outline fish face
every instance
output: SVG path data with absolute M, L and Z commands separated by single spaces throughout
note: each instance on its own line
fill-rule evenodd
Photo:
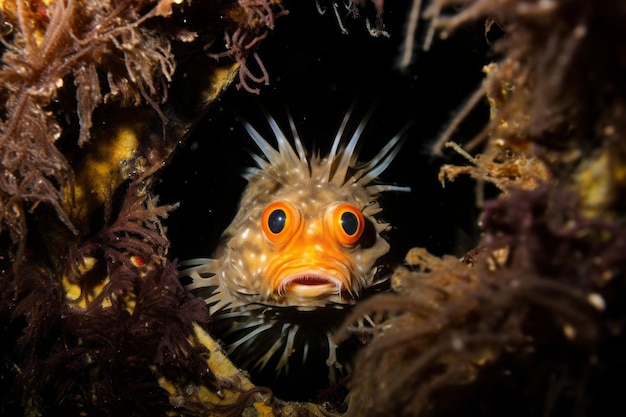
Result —
M 300 210 L 292 210 L 299 228 L 286 229 L 278 233 L 265 225 L 282 225 L 282 205 L 292 205 L 284 201 L 271 203 L 264 211 L 262 220 L 265 236 L 272 242 L 283 233 L 289 234 L 286 241 L 277 242 L 279 252 L 275 258 L 270 261 L 265 269 L 265 278 L 275 295 L 285 297 L 294 296 L 302 298 L 336 298 L 353 293 L 357 279 L 354 275 L 356 270 L 355 248 L 364 230 L 364 219 L 360 209 L 350 204 L 333 204 L 317 215 L 303 216 Z
M 262 198 L 257 195 L 255 207 L 238 225 L 237 218 L 226 232 L 230 235 L 224 256 L 229 261 L 224 263 L 221 281 L 237 295 L 250 301 L 272 305 L 287 305 L 305 309 L 328 304 L 349 304 L 354 302 L 363 287 L 372 280 L 376 261 L 388 251 L 389 247 L 386 241 L 375 236 L 375 225 L 363 213 L 365 194 L 358 199 L 348 190 L 327 184 L 323 187 L 298 184 L 294 187 L 283 187 Z
M 277 149 L 271 145 L 249 124 L 244 125 L 263 154 L 252 155 L 258 166 L 248 168 L 244 174 L 248 184 L 241 197 L 238 213 L 222 237 L 222 245 L 207 266 L 196 268 L 194 274 L 207 273 L 206 286 L 213 286 L 218 281 L 217 289 L 207 301 L 214 312 L 228 305 L 259 304 L 294 307 L 303 310 L 313 309 L 331 304 L 353 304 L 364 288 L 374 285 L 379 259 L 388 252 L 389 246 L 382 234 L 389 226 L 375 217 L 381 210 L 377 200 L 380 193 L 386 191 L 409 191 L 404 187 L 377 183 L 378 175 L 386 169 L 397 153 L 402 132 L 391 139 L 372 160 L 359 164 L 356 148 L 368 118 L 363 119 L 346 144 L 342 141 L 350 112 L 345 117 L 327 157 L 308 156 L 301 143 L 292 121 L 293 145 L 272 117 L 267 117 L 278 143 Z
M 327 156 L 309 155 L 300 141 L 294 122 L 290 119 L 292 142 L 270 115 L 268 121 L 277 141 L 277 147 L 272 145 L 247 122 L 244 126 L 262 153 L 251 155 L 258 166 L 247 168 L 243 175 L 248 184 L 241 197 L 238 213 L 222 236 L 222 243 L 214 253 L 214 257 L 187 261 L 186 265 L 197 265 L 181 272 L 192 279 L 187 288 L 201 292 L 213 314 L 225 308 L 245 310 L 246 306 L 261 305 L 312 310 L 322 306 L 354 304 L 364 288 L 376 285 L 379 261 L 390 249 L 383 235 L 389 226 L 375 217 L 381 210 L 378 201 L 379 194 L 388 191 L 409 191 L 408 188 L 378 182 L 378 177 L 390 164 L 399 151 L 403 130 L 394 137 L 368 162 L 358 162 L 357 144 L 371 113 L 361 120 L 348 141 L 343 142 L 350 115 L 350 110 L 344 118 Z
M 263 270 L 263 279 L 273 297 L 288 297 L 292 294 L 304 298 L 320 298 L 337 296 L 352 286 L 351 266 L 352 262 L 349 255 L 339 248 L 331 234 L 326 232 L 325 221 L 326 213 L 307 214 L 288 201 L 279 201 L 269 204 L 264 210 L 261 219 L 261 225 L 265 238 L 274 249 L 272 257 Z

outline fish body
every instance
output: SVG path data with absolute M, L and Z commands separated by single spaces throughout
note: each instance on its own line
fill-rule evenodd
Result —
M 242 195 L 237 214 L 222 236 L 221 242 L 212 258 L 191 259 L 182 263 L 181 277 L 187 278 L 188 289 L 203 297 L 210 309 L 214 324 L 214 332 L 225 344 L 230 357 L 241 367 L 259 375 L 255 382 L 268 386 L 281 375 L 288 377 L 290 391 L 306 392 L 318 385 L 310 381 L 331 379 L 346 372 L 349 361 L 343 357 L 330 336 L 353 305 L 366 294 L 383 287 L 387 277 L 380 277 L 381 259 L 391 248 L 383 236 L 390 226 L 376 217 L 382 211 L 377 197 L 381 192 L 409 190 L 403 187 L 378 183 L 378 178 L 397 154 L 403 131 L 393 137 L 371 161 L 358 163 L 356 148 L 368 117 L 362 120 L 346 143 L 344 139 L 350 115 L 348 111 L 326 157 L 307 155 L 292 120 L 290 121 L 293 144 L 270 115 L 268 121 L 277 141 L 276 149 L 247 122 L 245 127 L 261 151 L 261 155 L 252 155 L 257 166 L 248 168 L 244 174 L 248 184 Z

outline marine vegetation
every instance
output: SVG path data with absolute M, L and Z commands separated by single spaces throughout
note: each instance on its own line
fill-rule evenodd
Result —
M 430 19 L 426 47 L 470 20 L 483 19 L 486 35 L 497 25 L 503 33 L 493 47 L 500 58 L 485 68 L 486 80 L 432 148 L 436 154 L 449 147 L 465 156 L 467 166 L 443 166 L 439 177 L 443 183 L 465 173 L 476 179 L 480 197 L 482 237 L 477 247 L 460 260 L 452 256 L 437 257 L 418 247 L 407 253 L 406 266 L 396 269 L 392 281 L 397 294 L 378 295 L 358 305 L 337 336 L 349 335 L 349 321 L 366 313 L 378 323 L 377 317 L 392 316 L 358 357 L 351 385 L 349 415 L 610 415 L 625 411 L 615 383 L 623 377 L 624 319 L 626 255 L 626 228 L 624 210 L 626 175 L 626 83 L 625 4 L 619 1 L 589 2 L 573 0 L 549 1 L 440 1 L 431 2 L 421 16 Z M 461 119 L 485 96 L 490 103 L 491 121 L 473 141 L 464 145 L 450 142 Z M 489 199 L 481 194 L 487 183 L 500 189 L 499 197 Z
M 202 328 L 210 319 L 203 302 L 185 291 L 179 281 L 175 263 L 168 258 L 169 244 L 163 220 L 176 205 L 160 205 L 152 192 L 156 177 L 179 143 L 241 69 L 250 84 L 242 54 L 217 62 L 212 54 L 232 49 L 232 33 L 250 42 L 262 37 L 284 11 L 277 1 L 248 2 L 106 1 L 59 0 L 47 2 L 1 1 L 2 37 L 0 152 L 0 272 L 0 325 L 2 329 L 0 356 L 0 409 L 10 415 L 206 415 L 210 410 L 238 414 L 238 410 L 258 401 L 261 408 L 268 395 L 252 386 L 227 360 Z M 248 45 L 245 52 L 254 53 L 254 45 Z
M 2 2 L 2 17 L 5 30 L 3 65 L 0 75 L 3 87 L 2 159 L 4 168 L 1 179 L 2 200 L 0 213 L 3 235 L 8 234 L 16 254 L 13 260 L 19 261 L 24 249 L 27 225 L 25 212 L 33 205 L 46 204 L 53 208 L 61 221 L 74 235 L 79 233 L 78 226 L 68 213 L 65 201 L 81 197 L 75 187 L 73 167 L 56 144 L 60 140 L 64 145 L 72 136 L 81 149 L 97 132 L 93 127 L 93 113 L 98 107 L 115 106 L 123 108 L 150 108 L 157 113 L 164 128 L 168 124 L 167 107 L 175 105 L 168 98 L 168 84 L 172 82 L 178 59 L 188 56 L 196 48 L 209 48 L 225 32 L 227 52 L 219 53 L 235 57 L 240 65 L 243 81 L 250 72 L 245 65 L 244 53 L 253 50 L 254 43 L 266 35 L 266 30 L 273 26 L 272 2 L 244 3 L 244 10 L 229 10 L 226 4 L 208 8 L 198 4 L 193 11 L 209 21 L 201 28 L 195 19 L 187 27 L 181 24 L 187 12 L 185 6 L 174 9 L 174 1 L 146 2 L 105 2 L 85 3 L 69 0 L 52 2 L 48 5 L 18 1 Z M 209 25 L 216 17 L 211 13 L 228 15 L 223 30 Z M 238 44 L 232 42 L 232 38 L 249 40 L 244 52 L 236 52 Z M 212 40 L 199 45 L 194 41 L 201 35 Z M 175 56 L 175 47 L 180 56 Z
M 0 76 L 0 410 L 7 415 L 48 415 L 317 416 L 344 411 L 346 416 L 543 415 L 623 415 L 624 350 L 626 243 L 625 205 L 626 171 L 626 3 L 618 0 L 413 0 L 400 66 L 406 69 L 413 64 L 415 46 L 445 48 L 446 38 L 470 22 L 479 22 L 493 51 L 481 85 L 432 144 L 432 155 L 462 155 L 463 162 L 443 165 L 438 179 L 446 186 L 461 174 L 475 178 L 481 237 L 475 248 L 462 257 L 435 256 L 423 248 L 410 249 L 403 264 L 387 274 L 378 266 L 387 244 L 377 236 L 386 227 L 363 202 L 387 189 L 373 183 L 397 148 L 394 142 L 360 172 L 348 151 L 357 134 L 345 146 L 339 134 L 333 154 L 342 163 L 320 165 L 337 193 L 354 174 L 366 200 L 348 199 L 349 210 L 330 211 L 334 230 L 347 212 L 347 235 L 370 233 L 372 248 L 362 274 L 336 279 L 320 274 L 277 275 L 276 283 L 241 292 L 246 285 L 208 294 L 210 307 L 182 286 L 171 250 L 165 220 L 177 204 L 161 205 L 153 192 L 161 171 L 223 90 L 233 81 L 245 92 L 261 93 L 270 76 L 259 47 L 288 13 L 278 0 L 158 1 L 90 0 L 0 1 L 1 68 Z M 324 327 L 322 349 L 364 336 L 367 340 L 342 383 L 350 392 L 319 404 L 283 401 L 268 388 L 254 385 L 210 334 L 220 328 L 209 315 L 249 301 L 257 295 L 276 312 L 287 300 L 297 314 L 306 314 L 306 305 L 319 304 L 347 315 L 331 337 Z M 288 153 L 291 166 L 314 166 L 317 157 L 307 154 L 295 138 L 291 145 L 274 125 L 278 151 L 248 127 L 262 153 L 247 176 L 250 182 Z M 474 106 L 487 101 L 491 118 L 474 140 L 462 141 L 456 130 Z M 284 199 L 266 211 L 266 232 L 273 236 L 290 229 L 284 215 L 299 213 Z M 353 13 L 372 7 L 376 20 L 366 19 L 373 34 L 384 35 L 383 12 L 391 2 L 347 1 Z M 276 368 L 296 334 L 266 357 Z M 243 213 L 226 233 L 236 240 Z M 366 294 L 380 279 L 390 291 Z M 344 10 L 314 0 L 320 9 Z M 254 208 L 261 216 L 270 200 Z M 367 316 L 367 329 L 354 325 Z M 218 276 L 201 278 L 221 285 Z

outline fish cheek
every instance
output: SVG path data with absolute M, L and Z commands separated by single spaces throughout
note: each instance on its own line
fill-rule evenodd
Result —
M 237 234 L 231 239 L 230 245 L 230 262 L 236 264 L 231 273 L 236 274 L 236 277 L 226 277 L 229 279 L 239 281 L 240 285 L 259 294 L 263 292 L 263 270 L 267 262 L 267 243 L 260 228 L 256 228 L 247 223 L 246 227 L 242 228 L 242 232 Z
M 377 232 L 375 226 L 370 219 L 366 217 L 365 220 L 365 227 L 363 235 L 359 241 L 358 252 L 356 257 L 357 261 L 357 268 L 362 277 L 368 277 L 372 275 L 372 271 L 373 269 L 381 258 L 388 253 L 390 246 L 388 242 Z

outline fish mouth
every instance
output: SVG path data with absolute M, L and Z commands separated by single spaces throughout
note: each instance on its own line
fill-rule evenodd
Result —
M 314 298 L 325 297 L 331 295 L 340 295 L 343 288 L 343 283 L 341 279 L 332 276 L 318 271 L 304 271 L 299 273 L 288 276 L 281 279 L 278 288 L 278 292 L 281 296 L 289 293 L 308 298 Z

